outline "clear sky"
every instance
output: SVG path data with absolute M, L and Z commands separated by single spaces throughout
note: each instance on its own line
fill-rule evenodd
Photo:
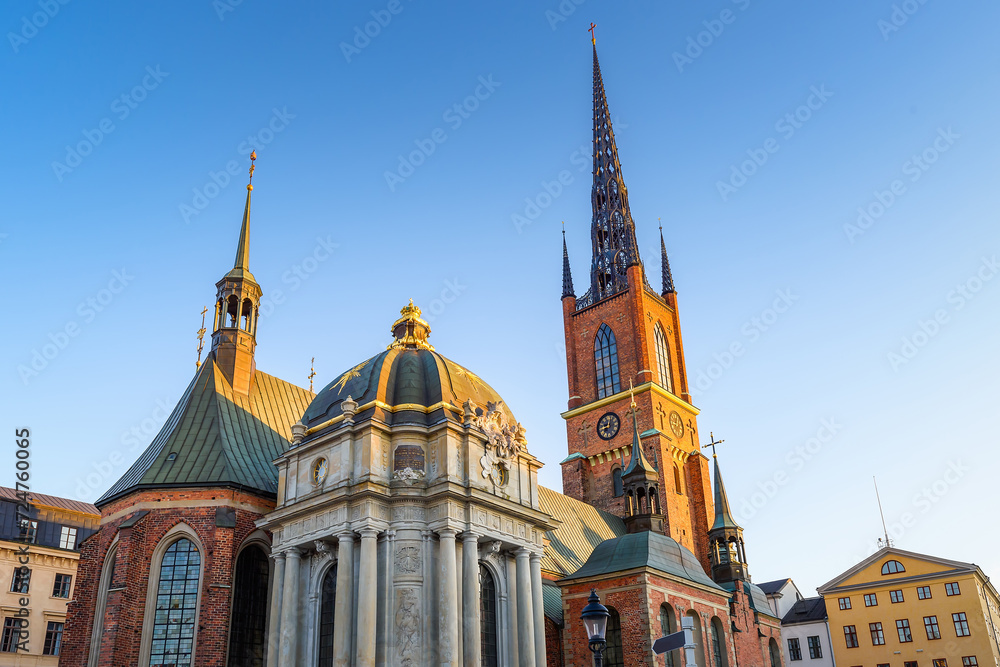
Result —
M 434 346 L 489 381 L 526 426 L 531 451 L 543 460 L 542 483 L 560 490 L 567 394 L 560 301 L 560 221 L 565 220 L 578 291 L 583 293 L 590 260 L 591 21 L 597 23 L 598 48 L 641 250 L 652 283 L 659 284 L 657 218 L 662 218 L 677 288 L 688 364 L 703 431 L 725 439 L 719 453 L 734 511 L 746 530 L 750 570 L 757 582 L 791 575 L 806 595 L 868 554 L 882 530 L 871 479 L 877 474 L 887 521 L 899 547 L 977 563 L 1000 577 L 1000 558 L 991 516 L 998 464 L 998 188 L 999 5 L 983 0 L 852 0 L 836 3 L 769 2 L 627 3 L 592 0 L 447 4 L 414 0 L 319 3 L 231 0 L 157 3 L 7 2 L 0 11 L 4 206 L 0 221 L 3 313 L 2 423 L 10 442 L 4 484 L 14 484 L 14 427 L 32 427 L 32 485 L 40 492 L 93 500 L 116 480 L 147 443 L 193 374 L 200 313 L 234 259 L 250 147 L 257 148 L 250 264 L 266 295 L 256 360 L 262 370 L 305 386 L 313 355 L 320 387 L 389 343 L 389 326 L 410 297 L 432 317 Z

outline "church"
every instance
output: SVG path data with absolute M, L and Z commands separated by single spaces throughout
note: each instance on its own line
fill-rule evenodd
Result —
M 60 664 L 72 667 L 312 667 L 458 665 L 551 667 L 593 664 L 579 615 L 594 589 L 609 610 L 604 666 L 681 665 L 680 655 L 654 656 L 651 642 L 693 618 L 698 667 L 781 667 L 779 626 L 762 591 L 750 581 L 742 529 L 732 517 L 717 458 L 707 459 L 688 387 L 677 298 L 661 231 L 660 289 L 651 286 L 639 252 L 595 44 L 593 52 L 593 117 L 592 260 L 584 294 L 576 296 L 564 235 L 562 302 L 568 375 L 567 456 L 561 463 L 563 492 L 538 485 L 539 461 L 512 407 L 479 376 L 434 349 L 429 325 L 411 301 L 393 322 L 384 348 L 359 361 L 316 394 L 261 371 L 254 362 L 261 287 L 250 270 L 250 184 L 233 267 L 217 282 L 210 350 L 163 426 L 138 460 L 98 501 L 100 528 L 83 542 L 75 596 L 69 606 Z

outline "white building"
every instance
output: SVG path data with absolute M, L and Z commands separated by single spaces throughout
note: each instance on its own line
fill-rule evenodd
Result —
M 781 629 L 785 662 L 788 667 L 835 667 L 835 663 L 824 598 L 815 597 L 797 600 L 782 618 Z

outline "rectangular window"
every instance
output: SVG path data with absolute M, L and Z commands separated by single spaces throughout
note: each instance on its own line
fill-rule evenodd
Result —
M 906 661 L 903 663 L 905 667 L 917 667 L 918 663 L 915 661 Z
M 962 659 L 963 667 L 978 667 L 978 662 L 976 656 L 963 656 Z
M 19 593 L 28 593 L 29 591 L 31 570 L 26 567 L 19 567 L 14 569 L 10 592 Z
M 904 599 L 902 590 L 894 590 L 890 592 L 890 599 L 892 603 L 903 603 Z
M 947 667 L 947 660 L 945 659 L 934 659 L 933 662 L 933 667 Z
M 59 598 L 69 598 L 72 576 L 68 574 L 57 573 L 55 576 L 55 581 L 52 596 Z
M 952 615 L 956 633 L 958 637 L 970 636 L 969 626 L 967 620 L 966 615 L 963 611 L 962 613 L 953 613 Z
M 881 622 L 869 623 L 871 636 L 873 645 L 883 645 L 885 644 L 883 628 Z
M 922 600 L 925 599 L 932 599 L 931 590 L 929 586 L 922 586 L 917 588 L 918 599 Z
M 928 640 L 934 640 L 942 638 L 941 637 L 937 617 L 935 616 L 928 616 L 923 618 L 926 632 Z
M 798 661 L 802 659 L 802 655 L 799 640 L 798 638 L 788 638 L 789 657 L 791 661 Z
M 17 647 L 20 636 L 22 624 L 21 619 L 10 617 L 4 619 L 3 631 L 0 637 L 0 651 L 13 653 L 17 651 Z
M 20 536 L 20 540 L 23 542 L 34 544 L 37 537 L 37 521 L 22 519 L 19 526 Z
M 899 640 L 902 643 L 912 642 L 912 638 L 911 631 L 908 619 L 896 620 L 896 624 Z
M 878 663 L 876 667 L 890 667 L 890 664 L 888 663 Z
M 58 656 L 60 651 L 63 632 L 64 624 L 60 622 L 48 622 L 43 647 L 43 655 Z
M 842 610 L 847 610 L 851 609 L 851 602 L 850 597 L 843 597 L 839 599 L 839 608 Z
M 61 526 L 60 541 L 59 547 L 63 549 L 75 549 L 76 545 L 77 529 L 76 527 Z
M 864 597 L 865 606 L 868 607 L 877 606 L 877 599 L 876 594 L 865 594 Z
M 855 648 L 859 646 L 858 638 L 855 625 L 849 625 L 844 627 L 844 634 L 847 648 Z
M 951 596 L 960 595 L 960 587 L 958 582 L 954 582 L 950 583 L 945 583 L 946 595 Z
M 822 651 L 820 643 L 820 636 L 809 636 L 807 639 L 810 656 L 811 659 L 817 659 L 822 658 Z

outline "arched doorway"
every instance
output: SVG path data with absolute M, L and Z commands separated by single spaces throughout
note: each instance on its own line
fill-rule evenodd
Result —
M 333 667 L 334 661 L 334 631 L 336 592 L 337 565 L 335 564 L 329 568 L 323 580 L 321 590 L 319 638 L 318 667 Z

